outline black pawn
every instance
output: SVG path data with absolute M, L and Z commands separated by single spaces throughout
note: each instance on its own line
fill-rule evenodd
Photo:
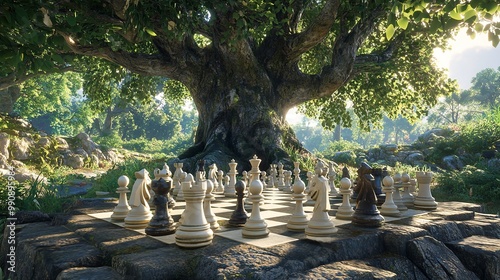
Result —
M 362 163 L 360 168 L 358 170 L 358 181 L 359 191 L 356 202 L 356 208 L 354 213 L 352 217 L 352 224 L 367 227 L 380 227 L 384 222 L 384 218 L 380 214 L 376 206 L 377 200 L 373 187 L 374 183 L 374 178 L 372 174 L 372 168 L 366 163 Z
M 230 219 L 228 222 L 228 226 L 236 227 L 240 227 L 244 226 L 247 221 L 248 217 L 248 215 L 244 207 L 243 196 L 244 198 L 244 191 L 246 187 L 246 183 L 240 180 L 235 184 L 235 189 L 237 197 L 237 205 L 236 209 L 232 214 Z
M 173 225 L 173 220 L 169 217 L 167 209 L 168 209 L 168 200 L 169 192 L 172 186 L 172 181 L 166 181 L 162 178 L 152 181 L 152 188 L 155 192 L 155 196 L 153 201 L 156 208 L 155 210 L 155 214 L 150 221 L 149 226 L 144 230 L 147 235 L 157 236 L 161 236 L 171 234 L 175 232 L 175 228 Z
M 385 201 L 385 195 L 382 191 L 382 179 L 383 169 L 381 168 L 373 168 L 372 170 L 372 174 L 374 178 L 373 184 L 375 194 L 377 198 L 377 205 L 382 205 Z

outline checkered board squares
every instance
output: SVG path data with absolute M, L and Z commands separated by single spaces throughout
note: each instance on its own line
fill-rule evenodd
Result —
M 236 207 L 236 198 L 227 198 L 222 194 L 215 194 L 216 199 L 211 204 L 213 213 L 217 216 L 217 220 L 221 227 L 213 233 L 217 236 L 229 239 L 263 248 L 295 241 L 306 238 L 304 232 L 297 232 L 289 231 L 286 226 L 294 209 L 296 202 L 291 199 L 293 195 L 284 193 L 276 189 L 277 190 L 264 190 L 263 195 L 265 199 L 264 204 L 260 205 L 261 215 L 264 218 L 270 232 L 268 237 L 257 239 L 251 239 L 242 237 L 241 228 L 226 227 L 226 225 Z M 335 197 L 331 197 L 331 205 L 332 209 L 329 213 L 335 225 L 338 226 L 349 224 L 351 220 L 341 220 L 335 218 L 336 210 L 341 204 L 341 199 Z M 412 209 L 407 210 L 399 217 L 392 217 L 384 216 L 386 222 L 390 222 L 413 216 L 424 214 L 428 212 Z M 185 201 L 177 201 L 174 209 L 169 212 L 174 220 L 178 221 L 185 208 Z M 93 217 L 104 220 L 124 228 L 124 223 L 110 220 L 111 212 L 105 212 L 103 213 L 88 214 Z M 164 236 L 150 236 L 167 244 L 175 244 L 175 234 Z M 312 216 L 314 206 L 303 206 L 305 212 L 309 218 Z M 252 206 L 251 204 L 245 203 L 245 209 L 250 217 Z M 141 234 L 145 234 L 144 229 L 131 229 Z

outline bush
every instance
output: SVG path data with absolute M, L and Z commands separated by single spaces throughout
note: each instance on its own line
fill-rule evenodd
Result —
M 481 203 L 488 203 L 493 202 L 497 204 L 500 203 L 500 170 L 485 169 L 477 168 L 480 166 L 473 166 L 469 165 L 460 171 L 450 171 L 436 174 L 436 180 L 437 184 L 433 190 L 433 195 L 439 200 L 448 200 L 471 201 Z

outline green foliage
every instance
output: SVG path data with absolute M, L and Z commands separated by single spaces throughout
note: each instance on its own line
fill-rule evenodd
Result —
M 452 201 L 450 200 L 468 201 L 472 201 L 480 203 L 487 203 L 492 202 L 497 204 L 500 203 L 500 190 L 498 187 L 500 184 L 500 171 L 486 168 L 483 169 L 479 167 L 480 164 L 476 166 L 467 165 L 462 171 L 450 171 L 436 174 L 436 185 L 433 190 L 433 195 L 439 200 Z
M 478 101 L 482 104 L 487 106 L 491 109 L 496 108 L 500 103 L 500 66 L 497 71 L 491 68 L 485 69 L 476 74 L 472 81 L 473 98 Z

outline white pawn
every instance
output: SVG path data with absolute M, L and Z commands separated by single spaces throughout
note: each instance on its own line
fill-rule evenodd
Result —
M 200 180 L 194 185 L 191 183 L 195 180 L 191 174 L 187 174 L 182 184 L 182 187 L 186 204 L 185 210 L 182 216 L 183 220 L 181 225 L 177 229 L 175 235 L 176 244 L 181 247 L 194 248 L 205 246 L 211 244 L 213 237 L 213 232 L 210 228 L 210 226 L 205 217 L 202 204 L 204 198 L 206 194 L 207 184 L 206 180 Z
M 184 196 L 181 183 L 183 179 L 182 178 L 184 171 L 182 170 L 183 164 L 184 163 L 180 162 L 175 164 L 177 164 L 177 166 L 173 165 L 176 167 L 176 170 L 174 174 L 174 178 L 176 176 L 175 174 L 177 173 L 178 184 L 176 187 L 176 189 L 178 185 L 178 190 L 176 194 L 176 200 L 179 201 L 184 201 Z
M 410 178 L 409 174 L 403 172 L 402 179 L 403 192 L 401 196 L 402 201 L 405 205 L 405 206 L 410 208 L 414 206 L 414 198 L 412 194 L 410 193 L 410 189 L 411 185 Z
M 242 174 L 242 180 L 245 184 L 246 185 L 248 186 L 248 182 L 249 178 L 248 173 L 247 171 L 243 171 Z
M 249 197 L 252 202 L 252 207 L 251 216 L 249 217 L 242 230 L 242 236 L 245 238 L 261 238 L 269 236 L 269 231 L 267 228 L 267 224 L 261 216 L 260 212 L 259 203 L 264 200 L 263 196 L 261 194 L 263 190 L 263 186 L 260 180 L 260 174 L 259 165 L 261 161 L 255 154 L 253 158 L 250 161 L 252 168 L 250 172 L 252 175 L 253 181 L 252 179 L 248 188 L 250 194 Z
M 393 189 L 394 182 L 393 178 L 389 176 L 385 176 L 382 181 L 383 185 L 382 191 L 386 194 L 386 196 L 385 200 L 381 207 L 380 212 L 383 216 L 396 216 L 396 217 L 401 215 L 400 211 L 398 210 L 398 206 L 394 203 L 393 199 L 393 195 L 394 187 Z
M 237 165 L 237 164 L 233 158 L 229 164 L 230 169 L 228 173 L 229 179 L 229 183 L 227 184 L 226 185 L 224 192 L 224 196 L 227 197 L 236 197 L 235 187 L 236 181 L 236 176 L 238 173 L 236 169 Z
M 266 182 L 267 182 L 267 173 L 264 171 L 262 171 L 261 174 L 261 181 L 263 185 L 263 188 L 266 189 L 267 189 L 268 186 Z
M 304 193 L 305 187 L 305 183 L 301 180 L 300 175 L 299 162 L 294 162 L 295 167 L 294 171 L 295 179 L 293 186 L 292 200 L 296 201 L 296 205 L 294 211 L 287 224 L 287 228 L 292 231 L 304 231 L 307 226 L 309 220 L 303 208 L 303 203 L 306 197 Z
M 181 185 L 180 176 L 182 173 L 183 172 L 182 169 L 183 164 L 181 163 L 176 162 L 173 164 L 176 169 L 175 170 L 172 177 L 172 185 L 173 191 L 172 191 L 174 196 L 177 196 L 180 189 L 181 189 Z
M 278 173 L 277 186 L 278 190 L 282 191 L 284 187 L 285 184 L 284 179 L 284 167 L 282 163 L 280 161 L 277 166 L 278 168 Z
M 135 172 L 136 180 L 133 186 L 131 195 L 129 200 L 129 204 L 131 207 L 131 211 L 129 212 L 124 220 L 126 228 L 133 228 L 137 229 L 146 228 L 153 215 L 152 214 L 149 207 L 148 201 L 150 197 L 147 186 L 150 181 L 149 177 L 149 173 L 143 168 L 140 172 Z
M 341 193 L 343 199 L 342 202 L 341 206 L 337 209 L 336 218 L 339 219 L 347 220 L 351 220 L 354 213 L 353 207 L 350 203 L 351 187 L 352 181 L 348 178 L 342 178 L 340 182 L 340 195 Z
M 224 187 L 225 185 L 224 189 L 224 193 L 226 188 L 229 184 L 230 180 L 230 179 L 229 175 L 225 175 L 224 178 Z
M 304 206 L 311 206 L 315 205 L 315 201 L 311 198 L 310 193 L 311 185 L 312 187 L 313 183 L 314 173 L 310 171 L 307 172 L 308 183 L 305 191 L 307 194 L 307 199 L 305 203 L 304 202 Z
M 275 188 L 277 182 L 276 179 L 276 164 L 271 164 L 270 167 L 270 172 L 268 180 L 268 188 L 272 189 Z
M 331 209 L 329 199 L 329 194 L 330 188 L 327 180 L 324 176 L 325 171 L 328 169 L 319 159 L 315 169 L 315 175 L 313 184 L 310 190 L 311 196 L 316 202 L 314 208 L 313 215 L 308 224 L 305 230 L 306 237 L 309 238 L 330 236 L 337 231 L 333 222 L 328 213 Z
M 291 184 L 292 182 L 292 172 L 287 170 L 285 170 L 284 173 L 284 180 L 285 184 L 283 188 L 283 192 L 286 193 L 293 193 Z
M 330 194 L 334 196 L 338 196 L 339 194 L 339 192 L 335 186 L 334 180 L 336 179 L 337 174 L 335 171 L 334 162 L 329 162 L 328 180 L 330 188 Z
M 397 206 L 399 211 L 407 211 L 408 209 L 403 202 L 400 194 L 400 190 L 399 190 L 402 186 L 402 180 L 401 182 L 402 176 L 400 173 L 398 173 L 394 175 L 394 187 L 393 200 L 394 202 Z
M 205 197 L 203 201 L 203 208 L 206 220 L 210 225 L 210 229 L 214 230 L 218 229 L 220 227 L 217 221 L 217 218 L 213 211 L 211 207 L 211 202 L 215 200 L 215 196 L 212 193 L 214 186 L 211 180 L 206 180 L 207 184 L 206 192 Z
M 218 186 L 214 192 L 220 193 L 224 193 L 224 188 L 225 186 L 223 181 L 224 179 L 224 172 L 222 170 L 218 170 L 217 175 Z
M 123 221 L 131 209 L 131 208 L 128 203 L 127 198 L 127 193 L 130 192 L 127 187 L 129 183 L 129 179 L 127 176 L 123 175 L 118 178 L 118 183 L 119 187 L 118 187 L 116 192 L 119 193 L 119 200 L 117 206 L 115 207 L 111 216 L 111 219 L 115 221 Z

